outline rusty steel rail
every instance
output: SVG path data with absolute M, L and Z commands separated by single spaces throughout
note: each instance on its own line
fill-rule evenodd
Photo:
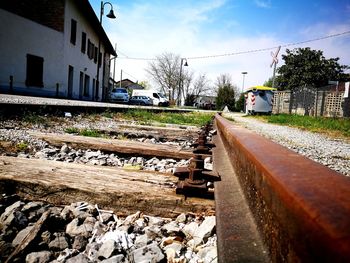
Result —
M 218 134 L 215 142 L 217 147 L 214 152 L 214 168 L 221 176 L 222 182 L 215 182 L 215 196 L 217 219 L 218 248 L 219 262 L 256 262 L 264 253 L 264 247 L 268 250 L 269 257 L 259 261 L 286 262 L 350 262 L 350 179 L 334 171 L 243 128 L 237 126 L 220 116 L 216 114 L 215 121 Z M 257 236 L 253 229 L 245 236 L 239 226 L 247 223 L 238 221 L 245 216 L 239 216 L 241 204 L 236 202 L 237 190 L 234 180 L 237 180 L 253 215 L 259 233 Z M 223 164 L 219 146 L 217 141 L 221 141 L 233 169 L 233 173 L 227 168 L 227 164 Z M 251 246 L 252 242 L 259 242 L 259 235 L 263 239 L 264 246 L 256 249 L 261 245 Z M 248 252 L 237 255 L 236 244 Z M 255 255 L 249 254 L 249 247 L 256 251 Z

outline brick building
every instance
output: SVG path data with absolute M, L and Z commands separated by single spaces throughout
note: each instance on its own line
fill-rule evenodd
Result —
M 110 55 L 116 55 L 113 47 L 94 12 L 88 0 L 0 0 L 0 92 L 38 96 L 58 97 L 89 100 L 102 100 L 108 85 L 110 66 Z M 99 81 L 102 85 L 97 82 L 97 63 L 99 67 Z M 101 40 L 100 51 L 98 53 L 98 45 Z

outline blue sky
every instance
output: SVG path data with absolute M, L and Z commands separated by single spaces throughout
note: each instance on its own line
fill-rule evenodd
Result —
M 123 78 L 129 78 L 134 81 L 151 80 L 144 69 L 148 66 L 149 60 L 130 59 L 139 58 L 151 59 L 165 52 L 170 52 L 188 59 L 188 70 L 194 71 L 195 76 L 205 73 L 213 85 L 217 76 L 224 73 L 231 74 L 233 83 L 242 88 L 242 71 L 247 71 L 245 82 L 245 87 L 260 85 L 272 75 L 271 62 L 271 53 L 274 49 L 253 53 L 197 59 L 193 57 L 228 54 L 245 51 L 275 47 L 280 45 L 308 40 L 339 33 L 350 31 L 350 0 L 291 0 L 287 1 L 277 0 L 210 0 L 196 1 L 192 0 L 182 1 L 139 0 L 133 1 L 111 0 L 117 19 L 113 20 L 103 17 L 103 25 L 112 43 L 116 43 L 119 57 L 116 61 L 116 75 L 119 76 L 122 69 L 124 73 Z M 288 47 L 289 49 L 308 46 L 314 49 L 323 50 L 326 58 L 339 57 L 340 63 L 350 65 L 350 33 L 341 36 Z M 98 15 L 100 11 L 100 1 L 89 0 Z M 278 66 L 282 63 L 281 54 L 285 53 L 285 48 L 281 48 Z M 105 12 L 109 12 L 109 5 L 105 5 Z

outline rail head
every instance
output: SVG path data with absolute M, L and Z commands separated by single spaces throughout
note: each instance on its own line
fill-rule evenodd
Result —
M 296 153 L 246 129 L 237 126 L 217 114 L 215 119 L 218 132 L 225 144 L 226 149 L 244 192 L 266 244 L 269 248 L 272 260 L 277 262 L 281 260 L 311 262 L 316 261 L 343 262 L 350 259 L 350 179 L 335 172 L 326 167 Z

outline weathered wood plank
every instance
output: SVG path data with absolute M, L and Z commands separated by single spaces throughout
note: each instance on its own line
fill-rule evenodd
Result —
M 14 192 L 25 198 L 46 201 L 55 204 L 67 204 L 79 201 L 85 201 L 98 204 L 105 209 L 112 209 L 117 213 L 126 214 L 138 211 L 142 211 L 148 214 L 153 215 L 172 217 L 183 212 L 208 212 L 214 209 L 214 204 L 212 200 L 207 200 L 195 198 L 185 198 L 175 194 L 175 190 L 172 186 L 177 180 L 175 176 L 151 172 L 130 171 L 112 167 L 100 167 L 88 165 L 42 160 L 17 158 L 0 156 L 0 190 L 5 191 L 5 190 Z
M 186 129 L 175 127 L 159 127 L 143 125 L 121 124 L 119 124 L 118 127 L 117 131 L 121 132 L 126 130 L 130 133 L 145 133 L 150 134 L 154 136 L 160 136 L 169 139 L 189 138 L 193 139 L 198 137 L 198 132 L 199 134 L 200 129 L 195 127 L 187 128 Z M 112 133 L 116 130 L 105 130 Z
M 190 159 L 194 154 L 190 151 L 181 150 L 181 147 L 177 147 L 169 145 L 159 145 L 134 141 L 99 138 L 80 136 L 68 134 L 54 134 L 50 133 L 30 132 L 31 135 L 46 141 L 51 144 L 57 146 L 62 146 L 64 143 L 73 147 L 89 149 L 99 150 L 107 152 L 112 152 L 128 154 L 137 154 L 141 156 L 152 156 L 169 158 L 184 159 Z

